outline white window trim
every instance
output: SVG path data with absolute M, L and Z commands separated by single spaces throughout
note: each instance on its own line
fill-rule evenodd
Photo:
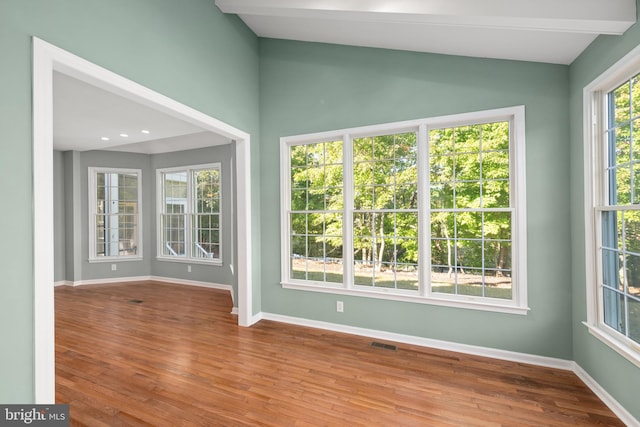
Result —
M 223 206 L 222 195 L 222 169 L 220 161 L 213 163 L 156 169 L 156 223 L 157 251 L 156 259 L 159 261 L 166 261 L 193 264 L 214 265 L 219 266 L 223 265 L 222 248 L 222 241 L 223 231 L 221 226 L 222 222 L 222 210 Z M 186 255 L 184 257 L 163 255 L 162 234 L 162 224 L 164 183 L 162 177 L 162 173 L 183 172 L 187 172 L 187 199 L 189 203 L 193 201 L 192 196 L 192 186 L 191 182 L 192 172 L 204 169 L 216 169 L 219 171 L 220 183 L 219 226 L 219 238 L 220 256 L 209 260 L 200 258 L 190 257 Z M 191 212 L 187 216 L 188 231 L 185 244 L 190 248 L 191 240 L 191 224 L 189 219 Z
M 527 295 L 526 165 L 525 160 L 525 106 L 517 106 L 505 108 L 368 126 L 280 138 L 280 151 L 281 237 L 281 284 L 283 288 L 384 299 L 523 315 L 528 314 Z M 420 293 L 410 292 L 394 289 L 356 287 L 351 282 L 350 275 L 345 274 L 345 284 L 335 284 L 296 280 L 289 277 L 289 256 L 290 252 L 288 212 L 290 208 L 290 166 L 289 148 L 294 145 L 335 140 L 343 140 L 343 153 L 348 153 L 353 138 L 364 136 L 373 136 L 411 131 L 418 134 L 418 164 L 428 164 L 428 135 L 430 129 L 487 123 L 491 121 L 510 121 L 510 158 L 511 204 L 514 214 L 512 227 L 513 261 L 513 296 L 512 300 L 435 293 L 431 293 L 429 263 L 420 263 Z M 427 180 L 428 168 L 418 168 L 418 212 L 427 212 L 429 205 L 429 192 L 420 188 Z M 430 259 L 429 233 L 420 233 L 418 244 L 422 259 Z M 352 239 L 349 221 L 343 221 L 343 244 L 348 248 Z M 344 175 L 352 173 L 352 156 L 343 155 Z M 419 217 L 419 230 L 430 230 L 427 216 L 422 213 Z M 353 200 L 353 189 L 346 185 L 343 189 L 345 200 Z M 344 265 L 351 261 L 352 256 L 347 253 L 343 259 Z M 349 218 L 346 202 L 343 218 Z
M 139 261 L 143 259 L 143 249 L 142 232 L 143 226 L 142 222 L 143 218 L 142 211 L 142 171 L 138 169 L 115 168 L 95 167 L 88 167 L 88 194 L 89 234 L 89 263 L 95 263 L 120 261 Z M 96 217 L 97 213 L 96 206 L 97 197 L 96 186 L 97 183 L 96 178 L 97 173 L 135 173 L 138 178 L 137 198 L 138 200 L 138 214 L 137 239 L 138 245 L 136 255 L 128 255 L 106 256 L 98 257 L 96 254 Z
M 600 228 L 600 216 L 596 214 L 596 206 L 604 190 L 603 186 L 604 180 L 602 174 L 605 169 L 602 162 L 606 161 L 606 154 L 600 142 L 604 124 L 600 120 L 604 115 L 604 95 L 640 72 L 640 45 L 595 79 L 583 89 L 583 123 L 584 187 L 586 287 L 587 321 L 583 323 L 592 335 L 611 348 L 636 366 L 640 368 L 640 345 L 604 323 L 601 293 L 596 279 L 602 271 L 601 259 L 598 249 L 601 245 Z

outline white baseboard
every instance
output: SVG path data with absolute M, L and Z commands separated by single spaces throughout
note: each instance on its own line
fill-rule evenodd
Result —
M 566 370 L 572 370 L 574 361 L 548 357 L 464 344 L 388 332 L 319 321 L 305 319 L 269 313 L 262 313 L 262 319 L 304 326 L 362 336 L 414 345 L 492 358 Z
M 231 311 L 231 314 L 234 315 L 238 315 L 238 307 L 234 306 Z
M 232 302 L 235 306 L 235 300 L 233 291 L 233 287 L 230 285 L 222 284 L 211 282 L 195 281 L 191 280 L 170 278 L 164 277 L 154 276 L 150 276 L 150 280 L 168 283 L 185 285 L 210 288 L 229 291 L 232 299 Z
M 232 301 L 235 304 L 233 288 L 231 285 L 222 284 L 210 282 L 197 281 L 173 278 L 157 276 L 134 276 L 132 277 L 125 277 L 98 279 L 74 281 L 65 281 L 55 282 L 53 286 L 74 286 L 72 287 L 91 285 L 110 284 L 136 282 L 149 280 L 158 282 L 175 284 L 210 288 L 228 291 L 231 295 Z
M 640 420 L 638 420 L 632 415 L 599 384 L 579 365 L 574 362 L 573 372 L 594 392 L 617 417 L 629 427 L 636 427 L 640 426 Z
M 636 419 L 574 361 L 490 348 L 456 343 L 382 331 L 306 319 L 270 313 L 260 313 L 254 316 L 255 322 L 262 319 L 332 331 L 425 347 L 451 351 L 480 356 L 565 370 L 574 372 L 612 411 L 622 421 L 629 426 L 640 427 L 640 422 Z
M 73 286 L 73 282 L 64 280 L 60 281 L 58 281 L 54 282 L 54 287 L 65 286 Z

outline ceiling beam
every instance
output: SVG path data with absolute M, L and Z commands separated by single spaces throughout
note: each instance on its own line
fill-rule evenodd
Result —
M 393 1 L 385 0 L 215 0 L 215 4 L 224 12 L 242 15 L 273 16 L 295 18 L 309 18 L 352 21 L 417 23 L 437 25 L 519 30 L 527 30 L 616 35 L 621 34 L 635 23 L 636 11 L 636 0 L 397 0 Z

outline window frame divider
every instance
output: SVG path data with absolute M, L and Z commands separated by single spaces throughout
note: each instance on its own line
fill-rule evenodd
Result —
M 353 169 L 354 165 L 352 153 L 353 151 L 353 140 L 350 133 L 346 133 L 342 136 L 343 148 L 343 198 L 344 202 L 343 211 L 343 283 L 343 287 L 350 290 L 355 288 L 354 279 L 354 264 L 353 241 L 354 243 L 353 230 L 354 196 L 354 173 Z

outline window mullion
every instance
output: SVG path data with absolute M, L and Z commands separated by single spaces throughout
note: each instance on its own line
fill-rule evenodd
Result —
M 193 170 L 187 168 L 187 202 L 185 208 L 185 226 L 186 230 L 185 235 L 185 243 L 186 249 L 185 253 L 187 258 L 194 258 L 192 241 L 193 229 L 193 217 L 195 209 L 194 208 L 193 189 L 195 178 Z
M 429 151 L 428 130 L 426 124 L 419 124 L 418 133 L 417 153 L 418 157 L 417 167 L 418 169 L 418 181 L 417 185 L 418 197 L 418 227 L 419 291 L 420 295 L 425 296 L 431 296 L 431 249 L 430 206 L 429 158 Z
M 343 195 L 344 199 L 343 216 L 343 283 L 346 289 L 352 289 L 354 286 L 354 279 L 353 268 L 354 264 L 353 233 L 354 190 L 353 179 L 354 172 L 353 169 L 354 165 L 353 158 L 352 139 L 350 133 L 343 135 Z

